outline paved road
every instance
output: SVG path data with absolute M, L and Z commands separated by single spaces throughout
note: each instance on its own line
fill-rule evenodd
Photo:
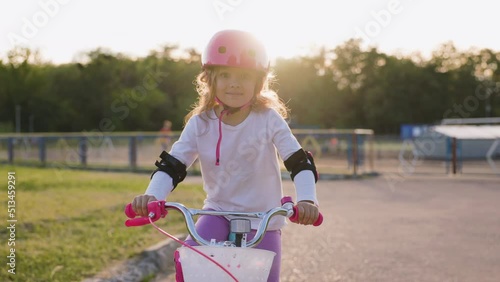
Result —
M 376 179 L 322 182 L 318 186 L 321 209 L 325 216 L 325 224 L 318 228 L 290 225 L 284 230 L 284 245 L 282 281 L 356 281 L 453 282 L 472 281 L 477 282 L 500 281 L 500 178 L 446 177 L 410 177 L 396 183 L 388 182 L 383 176 Z
M 283 243 L 282 282 L 298 281 L 387 282 L 491 282 L 500 281 L 500 177 L 478 178 L 467 176 L 454 177 L 421 175 L 396 180 L 380 177 L 362 180 L 322 181 L 318 182 L 318 194 L 325 221 L 321 227 L 313 227 L 290 224 L 283 231 Z M 285 182 L 285 192 L 294 195 L 290 180 Z M 156 281 L 173 281 L 173 276 L 166 276 Z

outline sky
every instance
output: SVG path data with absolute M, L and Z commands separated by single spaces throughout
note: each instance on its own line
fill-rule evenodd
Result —
M 458 49 L 463 51 L 473 48 L 487 48 L 500 51 L 500 25 L 497 20 L 500 9 L 500 1 L 492 0 L 459 1 L 443 0 L 344 0 L 145 0 L 141 1 L 123 0 L 2 0 L 0 4 L 0 57 L 5 58 L 8 51 L 19 45 L 40 50 L 43 59 L 57 64 L 78 61 L 82 54 L 100 47 L 132 57 L 140 57 L 167 44 L 176 44 L 183 48 L 196 48 L 200 53 L 213 34 L 221 29 L 240 29 L 252 32 L 264 42 L 272 59 L 306 54 L 323 46 L 333 48 L 352 38 L 362 38 L 364 47 L 371 46 L 376 47 L 382 52 L 405 55 L 418 52 L 427 57 L 442 44 L 452 41 Z

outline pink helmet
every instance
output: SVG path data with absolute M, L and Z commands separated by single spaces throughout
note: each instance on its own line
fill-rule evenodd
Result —
M 211 66 L 217 66 L 238 67 L 252 69 L 266 73 L 269 69 L 269 65 L 270 63 L 264 46 L 250 33 L 237 30 L 223 30 L 215 34 L 207 45 L 201 58 L 203 68 Z

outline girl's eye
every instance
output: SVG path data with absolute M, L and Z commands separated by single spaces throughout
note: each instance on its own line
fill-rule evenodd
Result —
M 250 73 L 246 72 L 242 74 L 241 73 L 241 78 L 247 80 L 252 78 L 252 75 Z

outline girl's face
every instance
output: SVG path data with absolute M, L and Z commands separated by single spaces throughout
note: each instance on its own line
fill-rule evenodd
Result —
M 255 71 L 245 69 L 228 67 L 223 67 L 216 72 L 216 84 L 215 93 L 218 99 L 227 106 L 237 108 L 241 107 L 248 103 L 254 97 L 257 75 Z

